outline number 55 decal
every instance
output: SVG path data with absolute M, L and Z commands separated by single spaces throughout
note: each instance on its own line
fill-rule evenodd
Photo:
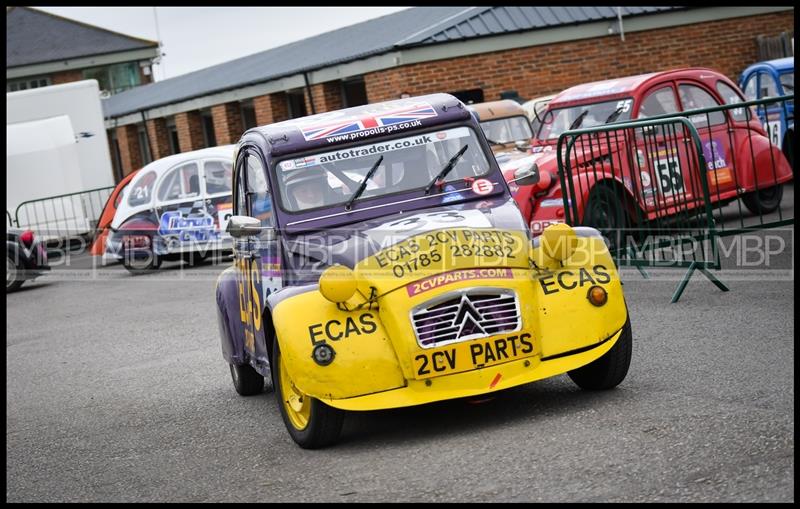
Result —
M 666 159 L 659 158 L 655 162 L 658 175 L 659 188 L 662 195 L 671 195 L 677 192 L 682 192 L 684 188 L 683 179 L 681 173 L 679 160 L 669 155 L 665 155 Z
M 616 110 L 617 109 L 621 110 L 622 113 L 625 113 L 629 111 L 632 103 L 632 99 L 626 99 L 628 100 L 619 101 L 616 106 Z
M 240 318 L 245 326 L 245 346 L 249 351 L 254 351 L 255 333 L 261 329 L 262 323 L 262 315 L 261 298 L 258 291 L 258 286 L 261 282 L 261 273 L 256 259 L 249 260 L 241 258 L 235 262 L 239 271 L 238 284 L 239 296 Z

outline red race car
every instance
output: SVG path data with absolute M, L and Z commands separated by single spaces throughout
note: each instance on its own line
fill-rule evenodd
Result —
M 543 115 L 541 127 L 534 135 L 532 149 L 541 178 L 536 186 L 513 187 L 514 197 L 528 221 L 533 235 L 539 235 L 548 224 L 564 221 L 564 208 L 556 154 L 557 141 L 563 132 L 741 102 L 745 100 L 737 85 L 719 72 L 703 68 L 689 68 L 584 84 L 567 89 L 554 98 Z M 692 201 L 699 207 L 703 193 L 689 154 L 681 128 L 671 132 L 665 127 L 648 130 L 636 129 L 643 136 L 603 133 L 578 139 L 568 155 L 577 204 L 570 203 L 571 210 L 577 210 L 577 222 L 610 230 L 634 226 L 635 217 L 649 220 L 665 213 L 675 213 L 678 200 Z M 772 145 L 755 114 L 743 107 L 688 116 L 699 135 L 706 164 L 706 174 L 711 202 L 721 204 L 740 198 L 753 214 L 772 212 L 780 206 L 784 183 L 792 179 L 791 168 L 778 146 Z M 507 181 L 515 177 L 508 171 Z

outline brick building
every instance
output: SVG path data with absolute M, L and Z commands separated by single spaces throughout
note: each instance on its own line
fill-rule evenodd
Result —
M 235 142 L 245 129 L 300 116 L 400 97 L 401 93 L 416 95 L 438 92 L 450 92 L 465 101 L 479 102 L 516 94 L 523 99 L 554 93 L 580 83 L 688 66 L 703 66 L 717 69 L 735 80 L 743 69 L 759 59 L 758 42 L 763 37 L 793 37 L 794 15 L 793 7 L 417 7 L 118 94 L 106 100 L 104 106 L 112 146 L 125 174 L 154 159 L 178 152 Z
M 26 7 L 8 7 L 7 12 L 7 92 L 96 78 L 102 91 L 112 94 L 152 82 L 151 61 L 158 56 L 158 42 L 135 38 Z

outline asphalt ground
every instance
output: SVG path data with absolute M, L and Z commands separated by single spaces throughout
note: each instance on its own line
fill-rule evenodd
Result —
M 92 268 L 96 261 L 82 254 L 7 297 L 7 502 L 245 501 L 250 502 L 394 501 L 794 502 L 794 228 L 790 227 L 727 239 L 722 271 L 714 272 L 731 290 L 722 292 L 696 272 L 678 303 L 668 303 L 685 270 L 650 268 L 646 280 L 631 266 L 621 270 L 633 328 L 633 358 L 627 378 L 614 390 L 596 393 L 581 391 L 564 375 L 496 393 L 495 399 L 479 404 L 458 400 L 402 409 L 347 414 L 340 443 L 325 450 L 307 451 L 295 446 L 285 429 L 271 389 L 249 399 L 236 395 L 218 341 L 214 297 L 215 277 L 229 262 L 186 268 L 180 262 L 165 263 L 159 273 L 133 277 L 118 265 Z M 793 214 L 793 193 L 783 207 Z

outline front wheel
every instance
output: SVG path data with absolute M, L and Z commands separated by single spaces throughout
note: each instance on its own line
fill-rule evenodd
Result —
M 344 412 L 329 406 L 316 399 L 302 393 L 294 384 L 288 372 L 276 339 L 274 343 L 273 361 L 274 365 L 275 393 L 282 418 L 291 437 L 301 448 L 310 449 L 320 448 L 333 444 L 339 438 L 344 418 Z
M 782 199 L 783 191 L 783 184 L 774 186 L 747 193 L 742 196 L 742 200 L 748 210 L 753 214 L 759 215 L 773 212 L 779 208 Z
M 568 372 L 568 376 L 581 388 L 587 390 L 601 390 L 610 389 L 621 383 L 627 374 L 630 363 L 632 351 L 632 336 L 630 320 L 628 319 L 623 327 L 622 333 L 613 347 L 601 357 L 584 366 Z
M 591 192 L 584 213 L 583 225 L 594 227 L 609 241 L 609 250 L 613 253 L 624 246 L 625 237 L 630 227 L 630 219 L 622 202 L 613 188 L 602 184 L 597 184 Z

